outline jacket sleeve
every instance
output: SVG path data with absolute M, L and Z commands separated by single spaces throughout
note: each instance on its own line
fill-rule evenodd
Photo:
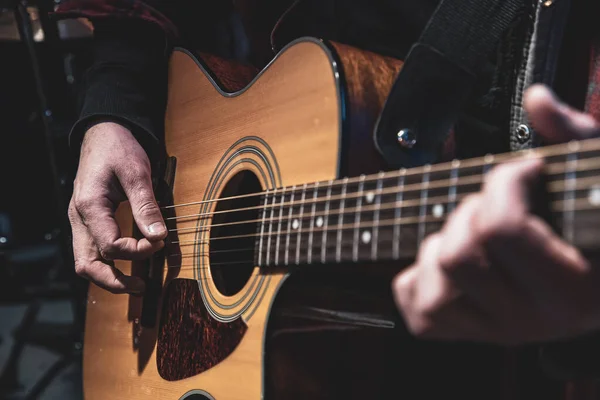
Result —
M 116 122 L 131 130 L 145 150 L 153 164 L 157 161 L 164 132 L 164 116 L 167 94 L 167 67 L 171 40 L 177 36 L 177 31 L 173 24 L 162 14 L 146 3 L 133 1 L 107 0 L 103 1 L 83 0 L 71 0 L 60 5 L 52 17 L 59 18 L 87 18 L 92 22 L 94 29 L 94 36 L 92 40 L 92 63 L 85 73 L 80 102 L 79 117 L 72 128 L 70 135 L 70 147 L 78 154 L 84 134 L 92 126 L 98 123 L 109 121 Z

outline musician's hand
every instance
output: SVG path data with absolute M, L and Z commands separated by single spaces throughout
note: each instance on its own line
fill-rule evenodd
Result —
M 534 184 L 544 164 L 539 160 L 531 159 L 500 166 L 491 171 L 486 178 L 482 191 L 464 200 L 450 217 L 441 231 L 429 237 L 421 247 L 417 262 L 395 278 L 393 289 L 396 302 L 411 332 L 420 338 L 476 341 L 512 345 L 571 337 L 600 328 L 600 263 L 585 259 L 580 252 L 559 238 L 544 221 L 531 213 L 530 200 Z M 526 107 L 533 125 L 550 143 L 600 135 L 600 126 L 591 116 L 580 113 L 557 101 L 547 89 L 536 85 L 526 93 Z
M 80 162 L 74 186 L 74 192 L 69 208 L 69 216 L 73 233 L 73 243 L 76 273 L 113 293 L 141 293 L 144 289 L 144 283 L 140 278 L 127 276 L 113 266 L 112 260 L 121 259 L 144 259 L 163 247 L 167 231 L 159 208 L 154 197 L 151 180 L 151 167 L 146 153 L 131 133 L 122 126 L 112 123 L 101 123 L 91 128 L 86 134 L 82 145 Z M 117 206 L 127 198 L 130 202 L 133 216 L 144 238 L 140 240 L 122 237 L 114 216 Z

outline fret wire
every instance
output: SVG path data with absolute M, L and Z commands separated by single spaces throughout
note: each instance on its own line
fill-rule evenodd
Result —
M 327 231 L 328 227 L 330 202 L 331 195 L 333 183 L 333 180 L 330 180 L 329 185 L 327 191 L 327 198 L 325 206 L 324 228 L 324 232 L 322 236 L 322 240 L 321 247 L 322 245 L 321 254 L 321 259 L 322 263 L 325 263 L 326 256 L 327 242 L 328 233 Z
M 355 215 L 355 221 L 353 251 L 353 261 L 356 262 L 358 257 L 358 250 L 359 230 L 361 215 L 362 200 L 364 195 L 364 183 L 365 175 L 361 175 L 361 178 L 359 182 L 359 188 L 360 196 L 357 196 L 357 211 Z
M 293 209 L 294 197 L 296 188 L 295 184 L 292 189 L 290 202 L 291 204 L 289 208 L 288 221 L 288 225 L 286 241 L 285 262 L 286 266 L 289 262 L 289 251 L 290 239 L 292 223 L 292 217 Z
M 345 200 L 346 195 L 348 178 L 344 178 L 343 183 L 341 195 L 341 199 L 339 211 L 338 226 L 336 240 L 336 260 L 338 263 L 341 262 L 341 252 L 342 230 L 343 222 L 344 218 Z
M 309 265 L 312 261 L 313 241 L 314 230 L 315 218 L 316 206 L 316 202 L 313 202 L 311 210 L 310 228 L 309 235 L 309 244 L 307 250 L 307 261 Z M 313 194 L 313 200 L 317 199 L 318 194 L 319 182 L 315 186 Z
M 428 189 L 429 185 L 430 170 L 426 168 L 426 172 L 423 176 L 423 182 L 422 182 L 425 187 L 421 192 L 421 201 L 419 214 L 420 218 L 418 229 L 418 245 L 420 245 L 425 235 L 425 223 L 424 223 L 427 212 Z
M 460 160 L 455 160 L 452 165 L 452 169 L 451 174 L 449 191 L 448 200 L 448 213 L 452 213 L 456 207 L 457 189 L 456 185 L 457 185 L 459 170 L 460 164 Z
M 278 230 L 276 242 L 276 248 L 275 265 L 278 266 L 279 264 L 279 252 L 280 248 L 281 230 L 282 223 L 283 207 L 285 197 L 285 193 L 286 189 L 284 187 L 281 197 L 281 204 L 279 213 Z
M 482 168 L 483 174 L 484 175 L 485 175 L 490 171 L 493 166 L 494 159 L 495 159 L 493 155 L 492 154 L 488 154 L 483 158 L 484 164 Z
M 261 265 L 263 248 L 264 225 L 264 224 L 267 211 L 266 209 L 268 202 L 268 197 L 265 193 L 265 201 L 264 205 L 263 216 L 261 226 L 259 243 L 258 260 L 258 264 Z
M 398 178 L 398 185 L 400 188 L 396 196 L 396 202 L 395 219 L 398 220 L 402 217 L 402 207 L 400 207 L 403 200 L 404 186 L 406 174 L 402 173 Z M 394 238 L 393 245 L 393 249 L 394 259 L 399 259 L 400 242 L 401 224 L 394 224 L 393 237 Z M 405 172 L 406 168 L 401 171 Z
M 300 214 L 298 231 L 297 236 L 296 258 L 296 264 L 300 264 L 300 248 L 301 250 L 300 244 L 302 229 L 302 225 L 303 225 L 302 221 L 304 208 L 304 200 L 305 202 L 307 184 L 304 184 L 303 186 L 301 202 Z
M 376 200 L 374 216 L 375 226 L 373 230 L 373 239 L 371 249 L 371 258 L 374 262 L 377 258 L 378 245 L 379 233 L 379 229 L 378 225 L 380 213 L 381 198 L 382 196 L 383 179 L 384 173 L 380 172 L 376 190 Z
M 273 220 L 274 213 L 276 200 L 276 195 L 277 189 L 275 189 L 273 193 L 273 198 L 271 210 L 270 214 L 269 231 L 269 238 L 267 243 L 266 266 L 270 266 L 270 260 L 272 236 Z
M 563 210 L 565 226 L 563 226 L 564 234 L 566 240 L 572 244 L 574 241 L 574 206 L 575 196 L 574 192 L 577 182 L 577 176 L 576 172 L 578 158 L 576 153 L 572 152 L 567 157 L 567 165 L 565 171 L 565 179 L 564 186 L 565 190 L 564 197 L 564 206 Z M 569 147 L 576 146 L 576 142 L 573 142 Z M 572 149 L 575 151 L 578 149 Z

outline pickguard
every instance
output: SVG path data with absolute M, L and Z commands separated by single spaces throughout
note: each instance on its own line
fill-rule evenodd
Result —
M 241 318 L 228 323 L 219 322 L 212 317 L 205 307 L 199 290 L 197 280 L 177 279 L 168 284 L 165 294 L 157 346 L 157 365 L 160 376 L 164 379 L 170 381 L 179 380 L 195 376 L 217 365 L 230 355 L 241 341 L 248 328 Z

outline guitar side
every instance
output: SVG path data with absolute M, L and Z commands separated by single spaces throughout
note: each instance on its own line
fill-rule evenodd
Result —
M 261 399 L 263 394 L 263 357 L 265 328 L 272 302 L 286 275 L 275 270 L 266 274 L 254 267 L 246 283 L 235 293 L 222 294 L 206 255 L 210 250 L 206 238 L 197 233 L 211 220 L 191 217 L 177 220 L 176 250 L 171 245 L 163 264 L 158 269 L 164 286 L 158 299 L 154 321 L 147 322 L 144 315 L 147 299 L 124 295 L 112 295 L 92 285 L 89 290 L 84 351 L 84 389 L 86 399 L 139 399 L 143 398 L 178 399 L 196 393 L 197 398 L 233 399 Z M 337 178 L 343 168 L 342 115 L 343 100 L 335 62 L 322 43 L 312 40 L 303 40 L 290 46 L 243 91 L 230 94 L 220 91 L 209 73 L 190 55 L 177 50 L 171 58 L 165 144 L 168 155 L 176 161 L 173 189 L 173 204 L 186 204 L 206 200 L 203 204 L 182 209 L 175 208 L 175 217 L 211 214 L 216 204 L 206 201 L 218 197 L 226 188 L 227 182 L 244 171 L 251 171 L 258 179 L 263 190 Z M 117 213 L 123 234 L 131 236 L 133 222 L 126 204 Z M 117 262 L 116 266 L 126 274 L 144 272 L 145 266 L 127 262 Z M 180 255 L 171 259 L 168 253 Z

